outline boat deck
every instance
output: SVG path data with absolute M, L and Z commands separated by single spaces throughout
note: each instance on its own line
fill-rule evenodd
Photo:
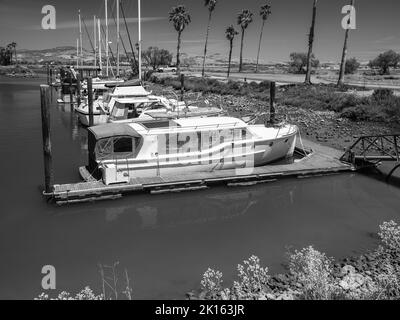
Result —
M 341 172 L 354 171 L 355 169 L 352 165 L 339 161 L 343 153 L 338 150 L 317 144 L 310 141 L 304 141 L 304 148 L 297 145 L 296 152 L 303 155 L 302 159 L 297 159 L 294 163 L 286 164 L 272 164 L 254 168 L 250 174 L 246 173 L 242 174 L 235 169 L 176 175 L 164 175 L 148 178 L 132 178 L 129 183 L 113 185 L 106 185 L 101 181 L 96 181 L 87 171 L 84 166 L 79 169 L 81 173 L 87 181 L 78 183 L 54 185 L 53 193 L 47 195 L 56 201 L 56 203 L 61 204 L 120 198 L 124 194 L 132 192 L 149 192 L 153 193 L 176 192 L 205 189 L 214 184 L 226 184 L 230 186 L 250 185 L 269 182 L 288 177 L 299 178 L 332 174 Z

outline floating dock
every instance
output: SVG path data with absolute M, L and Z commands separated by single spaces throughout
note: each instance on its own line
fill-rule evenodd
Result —
M 328 175 L 343 172 L 355 171 L 355 167 L 351 164 L 340 161 L 343 152 L 308 141 L 304 141 L 304 147 L 296 146 L 296 153 L 299 158 L 292 163 L 286 164 L 272 164 L 254 168 L 250 174 L 243 174 L 233 169 L 175 175 L 165 175 L 161 172 L 159 176 L 148 178 L 132 178 L 129 183 L 110 185 L 106 185 L 101 181 L 94 180 L 84 167 L 79 168 L 81 175 L 86 176 L 87 181 L 78 183 L 54 185 L 52 192 L 44 194 L 59 205 L 120 198 L 125 194 L 137 192 L 148 192 L 153 194 L 199 190 L 206 189 L 213 185 L 222 184 L 230 186 L 245 186 L 271 182 L 286 178 L 306 178 L 316 176 Z

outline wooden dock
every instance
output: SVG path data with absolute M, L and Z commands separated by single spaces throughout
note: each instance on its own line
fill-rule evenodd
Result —
M 161 171 L 160 176 L 148 178 L 132 178 L 129 183 L 113 185 L 106 185 L 101 181 L 97 181 L 88 176 L 85 182 L 57 185 L 53 185 L 53 192 L 44 194 L 52 199 L 59 205 L 72 203 L 96 201 L 96 200 L 117 199 L 128 193 L 139 192 L 149 192 L 155 194 L 169 192 L 176 192 L 205 189 L 217 184 L 224 184 L 230 186 L 244 186 L 270 182 L 285 178 L 303 178 L 315 176 L 328 175 L 343 172 L 354 171 L 355 167 L 351 164 L 340 161 L 343 152 L 308 141 L 304 141 L 304 149 L 299 146 L 296 149 L 297 154 L 302 154 L 302 158 L 298 159 L 293 163 L 287 164 L 273 164 L 254 168 L 250 174 L 246 173 L 241 174 L 234 170 L 221 170 L 210 172 L 195 173 L 176 175 L 163 175 Z M 82 167 L 80 171 L 84 173 L 86 169 Z

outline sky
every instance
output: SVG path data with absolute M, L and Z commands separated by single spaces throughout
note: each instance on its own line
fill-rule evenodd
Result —
M 276 62 L 287 61 L 291 52 L 307 52 L 307 35 L 310 29 L 313 0 L 219 0 L 213 16 L 209 41 L 209 52 L 228 55 L 229 43 L 225 38 L 225 29 L 232 24 L 239 30 L 236 21 L 237 14 L 243 9 L 248 9 L 254 13 L 254 20 L 245 33 L 244 56 L 249 59 L 256 59 L 261 25 L 258 9 L 267 2 L 272 6 L 272 13 L 266 23 L 260 57 L 263 62 Z M 104 19 L 104 0 L 0 0 L 0 47 L 15 41 L 20 49 L 45 49 L 60 46 L 76 46 L 76 40 L 79 36 L 78 25 L 78 9 L 80 9 L 91 35 L 93 31 L 93 15 Z M 181 4 L 185 5 L 193 20 L 183 33 L 182 51 L 190 55 L 202 55 L 207 24 L 208 13 L 203 0 L 142 0 L 142 27 L 143 47 L 156 46 L 176 52 L 177 34 L 168 20 L 168 13 L 172 7 Z M 357 29 L 350 32 L 349 56 L 354 56 L 363 61 L 370 60 L 380 53 L 391 48 L 400 52 L 400 0 L 355 0 L 357 19 Z M 343 6 L 349 4 L 350 0 L 319 0 L 316 27 L 316 33 L 314 53 L 322 62 L 339 61 L 343 44 L 344 34 L 341 23 L 344 16 L 341 12 Z M 137 42 L 137 0 L 122 0 L 129 23 L 129 29 L 134 42 Z M 41 22 L 44 15 L 41 13 L 43 5 L 53 5 L 56 9 L 56 30 L 41 30 Z M 109 0 L 110 38 L 114 46 L 116 42 L 116 30 L 111 14 L 116 0 Z M 240 35 L 234 42 L 234 58 L 239 57 Z M 90 49 L 88 38 L 84 32 L 84 47 Z M 121 35 L 126 40 L 125 28 L 121 20 Z

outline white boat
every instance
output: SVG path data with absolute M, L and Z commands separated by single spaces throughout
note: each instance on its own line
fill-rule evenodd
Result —
M 203 118 L 190 118 L 123 123 L 112 123 L 89 128 L 89 162 L 88 171 L 107 185 L 113 184 L 128 183 L 132 178 L 153 177 L 163 175 L 178 174 L 194 172 L 211 172 L 215 170 L 234 169 L 252 169 L 293 155 L 298 129 L 295 125 L 283 125 L 279 127 L 267 127 L 263 125 L 250 125 L 239 119 L 230 117 L 205 117 Z
M 178 101 L 178 99 L 169 99 L 163 96 L 159 96 L 153 95 L 137 82 L 132 82 L 116 86 L 112 92 L 99 95 L 93 103 L 93 125 L 103 124 L 109 122 L 133 122 L 146 120 L 167 119 L 174 119 L 184 117 L 218 116 L 224 113 L 222 109 L 208 105 L 204 106 L 200 106 L 201 102 L 197 101 L 193 104 L 182 101 Z M 87 98 L 80 106 L 75 108 L 79 116 L 80 121 L 84 126 L 89 126 L 89 112 Z

